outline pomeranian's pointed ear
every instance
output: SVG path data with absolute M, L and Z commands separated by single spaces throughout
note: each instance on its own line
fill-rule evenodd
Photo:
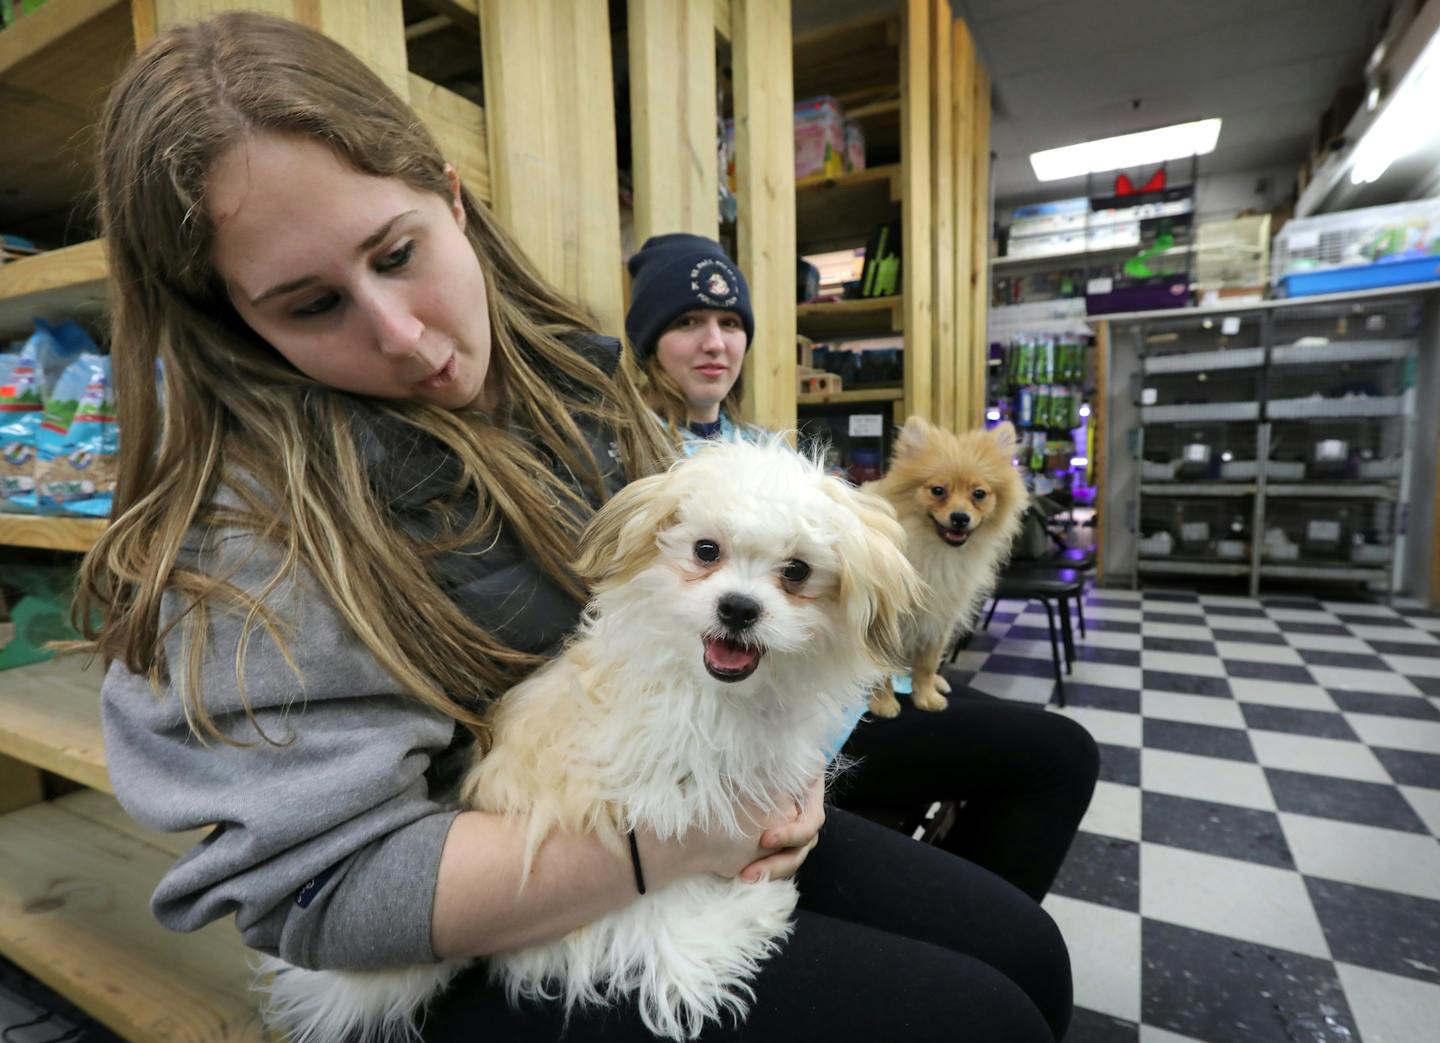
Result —
M 1011 422 L 1005 421 L 992 429 L 991 433 L 999 447 L 1006 452 L 1013 450 L 1017 440 L 1016 432 Z
M 925 444 L 934 429 L 930 423 L 920 416 L 916 415 L 909 418 L 904 425 L 896 442 L 896 452 L 902 452 L 909 451 Z

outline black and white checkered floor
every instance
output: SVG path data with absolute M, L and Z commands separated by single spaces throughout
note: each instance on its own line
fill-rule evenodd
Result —
M 1065 713 L 1084 725 L 1102 746 L 1101 782 L 1061 875 L 1045 903 L 1071 948 L 1077 1010 L 1068 1043 L 1330 1043 L 1435 1043 L 1440 1037 L 1440 616 L 1417 608 L 1290 597 L 1253 599 L 1182 592 L 1095 590 L 1086 597 L 1087 638 L 1079 639 Z M 955 663 L 975 689 L 1043 705 L 1051 696 L 1053 677 L 1044 610 L 1003 602 L 988 631 L 976 636 Z

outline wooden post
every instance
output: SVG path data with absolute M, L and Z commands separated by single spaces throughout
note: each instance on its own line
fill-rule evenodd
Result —
M 972 318 L 977 282 L 974 265 L 975 216 L 972 196 L 974 181 L 974 80 L 976 59 L 972 37 L 963 18 L 952 22 L 952 77 L 950 107 L 952 115 L 954 238 L 953 301 L 955 312 L 956 361 L 953 368 L 955 425 L 958 431 L 977 426 L 981 418 L 974 415 L 974 354 L 977 349 L 972 337 Z
M 718 188 L 715 0 L 628 0 L 629 29 L 631 132 L 634 179 L 635 243 L 637 248 L 652 235 L 682 231 L 715 238 L 718 232 Z
M 954 236 L 955 198 L 953 180 L 954 170 L 952 84 L 952 15 L 948 0 L 931 0 L 930 162 L 931 172 L 933 308 L 932 327 L 932 418 L 941 425 L 954 430 L 958 425 L 955 373 L 960 352 L 956 329 L 956 302 L 954 268 L 957 241 Z
M 973 211 L 971 241 L 973 246 L 972 263 L 974 291 L 970 303 L 971 334 L 970 341 L 971 385 L 969 399 L 971 423 L 978 424 L 983 418 L 986 388 L 986 370 L 989 346 L 988 331 L 988 304 L 991 290 L 989 259 L 992 222 L 990 210 L 990 156 L 989 137 L 991 94 L 989 76 L 977 60 L 975 64 L 973 106 L 973 176 L 972 189 Z
M 364 60 L 404 99 L 409 95 L 408 68 L 404 34 L 403 8 L 400 0 L 235 0 L 132 0 L 132 19 L 135 29 L 137 47 L 145 46 L 158 30 L 179 23 L 197 20 L 226 10 L 241 9 L 259 11 L 285 17 L 317 29 L 341 43 Z
M 930 177 L 929 44 L 930 0 L 907 0 L 901 44 L 901 151 L 904 187 L 902 207 L 902 278 L 905 314 L 904 335 L 904 408 L 906 416 L 932 416 L 931 198 Z
M 617 165 L 608 10 L 604 0 L 535 0 L 529 3 L 482 0 L 481 28 L 493 209 L 545 277 L 591 309 L 606 332 L 619 336 L 623 329 Z
M 747 353 L 744 406 L 745 420 L 781 431 L 796 426 L 796 322 L 795 299 L 796 240 L 791 22 L 790 0 L 733 0 L 731 21 L 735 91 L 738 262 L 750 283 L 757 338 Z

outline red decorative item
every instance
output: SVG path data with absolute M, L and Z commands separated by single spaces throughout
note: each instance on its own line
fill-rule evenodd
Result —
M 1115 180 L 1115 195 L 1119 197 L 1161 191 L 1165 189 L 1167 183 L 1166 170 L 1162 165 L 1142 187 L 1137 190 L 1126 173 L 1119 174 Z

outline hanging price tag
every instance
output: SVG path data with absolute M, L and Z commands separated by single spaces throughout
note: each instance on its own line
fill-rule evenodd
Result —
M 852 414 L 849 418 L 848 433 L 850 437 L 881 437 L 883 433 L 883 414 Z
M 1241 326 L 1241 319 L 1237 316 L 1228 316 L 1222 319 L 1222 335 L 1231 336 L 1239 333 Z

